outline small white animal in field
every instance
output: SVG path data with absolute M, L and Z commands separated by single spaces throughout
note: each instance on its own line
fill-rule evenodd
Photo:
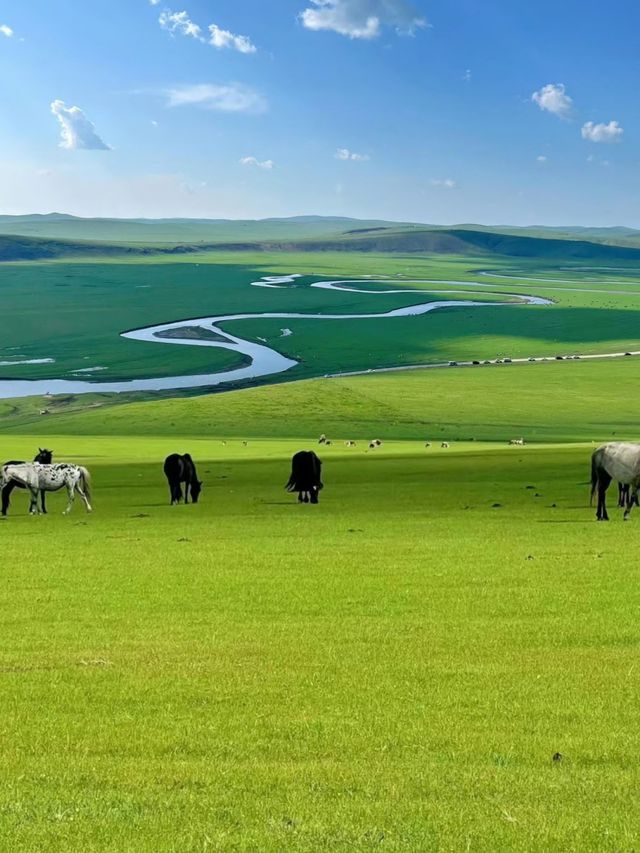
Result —
M 318 440 L 318 443 L 321 444 L 325 444 L 327 440 L 325 434 L 322 434 Z
M 345 441 L 345 446 L 350 447 L 355 447 L 357 442 L 349 440 L 347 441 Z
M 524 446 L 525 442 L 523 438 L 518 438 L 520 439 L 512 439 L 509 441 L 509 445 L 512 446 Z
M 431 443 L 430 442 L 426 442 L 425 444 L 425 448 L 427 448 L 431 447 Z
M 448 449 L 450 446 L 448 442 L 442 442 L 441 447 L 441 448 L 446 449 Z

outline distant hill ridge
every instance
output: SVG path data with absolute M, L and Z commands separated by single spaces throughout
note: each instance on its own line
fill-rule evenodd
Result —
M 390 227 L 379 226 L 351 229 L 330 237 L 305 237 L 300 239 L 244 240 L 205 242 L 146 243 L 51 239 L 17 235 L 0 235 L 0 261 L 34 261 L 84 257 L 88 258 L 191 254 L 206 251 L 352 252 L 436 255 L 449 254 L 472 256 L 494 256 L 550 259 L 619 260 L 632 260 L 640 262 L 640 246 L 613 245 L 594 240 L 551 236 L 531 236 L 527 234 L 503 233 L 487 230 L 404 227 L 395 225 Z

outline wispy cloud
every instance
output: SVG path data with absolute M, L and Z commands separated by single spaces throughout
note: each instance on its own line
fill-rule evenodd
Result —
M 545 163 L 548 161 L 548 157 L 545 155 L 540 155 L 535 159 L 540 163 Z
M 427 26 L 427 21 L 412 4 L 404 0 L 311 0 L 311 5 L 301 13 L 300 18 L 305 28 L 316 31 L 326 30 L 335 32 L 353 39 L 373 39 L 379 36 L 385 26 L 393 27 L 399 34 L 412 35 L 419 28 Z
M 61 100 L 56 100 L 51 103 L 51 112 L 57 119 L 61 128 L 61 136 L 60 147 L 71 150 L 83 149 L 90 150 L 110 150 L 109 146 L 99 136 L 92 122 L 87 118 L 82 109 L 76 106 L 69 107 Z
M 370 156 L 366 154 L 363 154 L 351 151 L 346 148 L 338 148 L 335 153 L 334 157 L 339 160 L 345 161 L 364 162 L 370 160 Z
M 600 123 L 596 124 L 590 121 L 584 124 L 581 131 L 582 138 L 595 143 L 612 143 L 621 142 L 624 130 L 620 125 L 618 121 L 611 121 L 608 123 Z
M 252 156 L 248 156 L 240 159 L 240 164 L 244 166 L 250 166 L 257 167 L 264 170 L 272 170 L 276 164 L 272 160 L 268 160 L 260 161 L 256 157 Z
M 541 110 L 551 113 L 561 118 L 566 119 L 570 117 L 573 109 L 573 101 L 566 93 L 565 84 L 547 84 L 538 91 L 534 92 L 531 97 L 532 101 L 538 105 Z
M 0 24 L 0 34 L 4 35 L 5 37 L 9 38 L 13 37 L 14 33 L 12 28 L 6 24 Z
M 186 11 L 174 12 L 166 8 L 160 15 L 159 20 L 160 26 L 173 34 L 179 34 L 194 38 L 200 41 L 204 41 L 200 26 L 193 22 Z
M 200 84 L 176 86 L 166 89 L 163 93 L 167 100 L 167 107 L 194 106 L 204 109 L 233 113 L 264 113 L 268 108 L 268 101 L 258 92 L 249 87 L 239 83 L 223 84 Z
M 159 19 L 160 26 L 174 35 L 180 35 L 193 38 L 201 43 L 209 45 L 217 49 L 232 49 L 244 54 L 255 53 L 257 49 L 248 37 L 243 35 L 237 35 L 228 30 L 224 29 L 213 23 L 208 26 L 208 36 L 205 35 L 201 26 L 192 20 L 186 11 L 175 12 L 169 9 L 165 9 L 161 13 Z M 154 6 L 158 4 L 150 0 Z
M 448 189 L 454 189 L 457 187 L 457 183 L 452 179 L 448 178 L 446 179 L 435 179 L 431 180 L 431 185 L 435 187 L 443 188 Z

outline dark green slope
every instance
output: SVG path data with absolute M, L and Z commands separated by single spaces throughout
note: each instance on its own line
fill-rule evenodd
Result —
M 559 260 L 618 261 L 640 261 L 640 248 L 604 244 L 587 240 L 534 237 L 492 232 L 461 229 L 426 229 L 375 226 L 366 228 L 352 229 L 334 238 L 279 241 L 192 242 L 166 245 L 57 240 L 18 236 L 0 235 L 0 261 L 22 261 L 80 257 L 113 257 L 167 255 L 176 255 L 215 251 L 316 252 L 351 252 L 438 255 L 494 256 Z

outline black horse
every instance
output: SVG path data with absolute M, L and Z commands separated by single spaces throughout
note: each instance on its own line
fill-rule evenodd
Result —
M 319 501 L 319 493 L 323 486 L 321 475 L 322 462 L 313 451 L 300 451 L 293 456 L 291 476 L 285 488 L 290 492 L 298 492 L 298 502 L 317 504 Z
M 11 492 L 16 488 L 25 489 L 23 485 L 13 481 L 5 485 L 2 490 L 1 497 L 2 502 L 1 511 L 2 516 L 6 516 L 9 508 Z M 39 448 L 39 453 L 35 456 L 33 461 L 42 464 L 52 464 L 53 452 L 46 449 Z M 40 494 L 42 513 L 46 515 L 45 491 L 41 490 Z M 19 461 L 12 460 L 3 464 L 8 465 L 12 465 L 23 464 L 24 461 Z
M 181 484 L 185 483 L 185 491 L 184 496 L 185 504 L 189 503 L 189 491 L 191 494 L 192 502 L 197 504 L 202 488 L 202 481 L 198 480 L 195 464 L 190 454 L 172 454 L 165 459 L 164 466 L 164 471 L 169 484 L 171 501 L 171 505 L 178 503 L 183 499 Z

